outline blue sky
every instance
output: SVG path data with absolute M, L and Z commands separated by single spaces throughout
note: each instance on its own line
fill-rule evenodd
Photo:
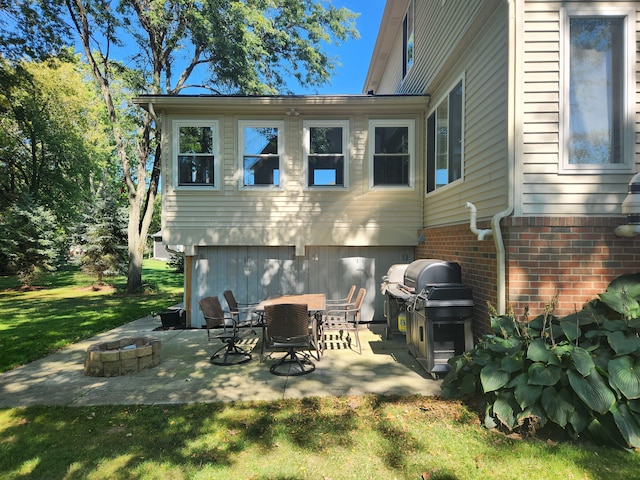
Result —
M 294 93 L 301 94 L 361 94 L 367 72 L 386 0 L 332 0 L 332 4 L 336 7 L 345 7 L 352 11 L 361 14 L 357 20 L 357 28 L 361 37 L 357 40 L 347 40 L 340 48 L 333 45 L 328 46 L 326 50 L 330 55 L 339 57 L 339 62 L 343 65 L 337 67 L 330 83 L 321 88 L 305 89 L 293 86 Z

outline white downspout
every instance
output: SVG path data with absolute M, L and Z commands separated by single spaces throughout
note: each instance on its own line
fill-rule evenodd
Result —
M 516 48 L 520 48 L 516 43 L 516 27 L 515 0 L 508 0 L 508 93 L 507 160 L 507 170 L 506 174 L 507 186 L 507 204 L 506 208 L 492 217 L 490 230 L 478 230 L 476 224 L 476 207 L 468 201 L 465 206 L 471 209 L 471 231 L 478 235 L 478 240 L 482 241 L 488 234 L 492 234 L 496 251 L 497 283 L 497 303 L 496 308 L 499 315 L 506 315 L 507 307 L 506 280 L 506 257 L 504 243 L 500 226 L 500 220 L 512 214 L 514 207 L 516 144 L 516 92 L 517 75 L 516 68 Z
M 516 23 L 517 18 L 516 11 L 516 0 L 508 0 L 508 71 L 507 75 L 508 91 L 508 105 L 507 110 L 508 114 L 507 131 L 507 170 L 506 174 L 507 186 L 507 205 L 505 209 L 494 216 L 491 221 L 491 227 L 494 233 L 493 237 L 496 250 L 497 274 L 497 308 L 499 316 L 507 313 L 506 265 L 505 249 L 500 224 L 501 219 L 511 215 L 514 209 L 515 170 L 516 154 L 515 149 L 517 144 L 516 140 L 517 126 L 519 122 L 516 108 L 520 109 L 516 101 L 517 91 L 517 85 L 521 84 L 516 62 L 517 58 L 517 51 L 520 47 L 518 43 Z

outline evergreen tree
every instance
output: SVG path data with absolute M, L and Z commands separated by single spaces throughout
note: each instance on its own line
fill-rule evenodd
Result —
M 94 204 L 89 207 L 87 213 L 83 215 L 83 229 L 81 236 L 84 252 L 81 258 L 81 269 L 86 273 L 96 276 L 99 284 L 103 284 L 103 275 L 108 274 L 125 273 L 127 268 L 127 234 L 126 227 L 127 223 L 126 212 L 118 203 L 116 195 L 103 185 L 99 190 Z
M 24 285 L 29 285 L 39 272 L 55 270 L 64 248 L 62 237 L 57 230 L 58 223 L 54 214 L 46 208 L 38 204 L 29 196 L 24 196 L 10 207 L 0 214 L 0 265 L 4 265 L 4 273 L 17 274 Z

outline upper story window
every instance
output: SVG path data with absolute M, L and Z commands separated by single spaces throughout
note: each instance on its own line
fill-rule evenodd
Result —
M 404 78 L 413 64 L 414 58 L 414 0 L 410 0 L 408 7 L 403 20 L 403 64 L 402 78 Z
M 567 172 L 596 173 L 632 170 L 634 154 L 634 104 L 635 80 L 634 76 L 635 52 L 635 13 L 633 9 L 621 10 L 607 7 L 605 16 L 592 9 L 566 9 L 563 18 L 563 105 L 561 109 L 563 145 L 561 149 L 561 171 Z
M 370 187 L 414 187 L 414 122 L 410 120 L 371 120 L 369 130 L 371 158 L 370 169 Z
M 427 193 L 462 178 L 463 150 L 463 111 L 464 83 L 461 79 L 438 104 L 427 120 L 427 173 L 426 177 L 427 183 Z
M 219 183 L 217 171 L 219 163 L 218 154 L 218 126 L 216 121 L 195 121 L 174 121 L 173 126 L 174 150 L 175 154 L 174 163 L 174 183 L 176 187 L 190 186 L 219 188 Z
M 284 123 L 277 121 L 241 121 L 239 124 L 240 166 L 242 173 L 242 187 L 279 187 L 281 183 L 281 162 L 283 151 L 283 139 Z
M 348 121 L 304 121 L 304 139 L 303 139 L 306 163 L 306 187 L 347 187 L 348 155 Z

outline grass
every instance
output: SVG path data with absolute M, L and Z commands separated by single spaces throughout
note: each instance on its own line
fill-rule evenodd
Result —
M 7 479 L 271 479 L 276 480 L 299 479 L 328 480 L 354 479 L 465 480 L 496 478 L 505 479 L 636 479 L 640 470 L 640 454 L 583 444 L 502 435 L 482 428 L 477 415 L 462 403 L 424 397 L 362 397 L 290 399 L 272 402 L 138 406 L 0 408 L 0 478 Z M 55 349 L 176 303 L 181 299 L 182 277 L 171 273 L 159 262 L 145 262 L 144 280 L 154 285 L 145 294 L 130 296 L 117 293 L 124 285 L 124 279 L 115 279 L 116 294 L 85 288 L 93 281 L 72 268 L 44 278 L 33 291 L 17 291 L 14 280 L 0 277 L 0 363 L 5 370 Z
M 477 416 L 458 403 L 419 397 L 367 397 L 313 398 L 267 402 L 171 406 L 87 407 L 78 408 L 46 407 L 0 410 L 0 477 L 4 479 L 40 478 L 45 479 L 307 479 L 319 480 L 364 479 L 524 479 L 638 479 L 640 456 L 622 451 L 504 436 L 479 427 Z
M 44 275 L 31 289 L 21 290 L 14 277 L 0 277 L 0 372 L 6 371 L 79 341 L 166 308 L 182 301 L 183 282 L 182 275 L 174 274 L 163 261 L 145 260 L 143 272 L 144 292 L 134 295 L 122 294 L 127 279 L 123 277 L 110 278 L 113 288 L 98 288 L 93 285 L 96 279 L 84 275 L 77 267 L 69 266 L 53 274 Z

